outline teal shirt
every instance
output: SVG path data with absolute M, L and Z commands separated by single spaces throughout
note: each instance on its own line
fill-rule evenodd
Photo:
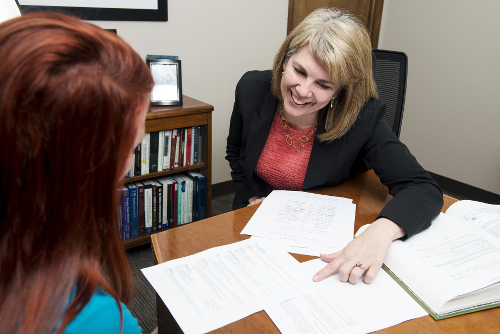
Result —
M 96 334 L 107 333 L 119 333 L 120 327 L 120 313 L 115 299 L 101 290 L 97 290 L 89 302 L 84 308 L 70 323 L 67 327 L 65 333 L 69 334 L 98 333 Z M 121 303 L 123 318 L 123 334 L 141 334 L 142 332 L 137 320 L 132 315 L 125 305 Z

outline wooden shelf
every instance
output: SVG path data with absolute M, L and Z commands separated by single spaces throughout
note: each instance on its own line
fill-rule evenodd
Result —
M 197 170 L 205 176 L 205 193 L 206 199 L 205 203 L 206 213 L 206 218 L 211 217 L 211 198 L 212 172 L 211 168 L 212 154 L 212 116 L 213 106 L 187 96 L 183 96 L 183 106 L 152 106 L 146 117 L 145 128 L 146 132 L 153 132 L 165 130 L 184 128 L 195 126 L 202 126 L 202 140 L 203 150 L 201 155 L 202 161 L 194 165 L 178 167 L 174 169 L 137 176 L 127 179 L 127 183 L 170 175 L 191 170 Z M 146 244 L 151 242 L 151 234 L 150 234 L 127 240 L 123 242 L 125 249 L 131 248 Z

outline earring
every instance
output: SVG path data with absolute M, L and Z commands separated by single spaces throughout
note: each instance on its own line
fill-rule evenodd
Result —
M 335 98 L 334 96 L 330 102 L 330 108 L 333 108 L 333 102 Z

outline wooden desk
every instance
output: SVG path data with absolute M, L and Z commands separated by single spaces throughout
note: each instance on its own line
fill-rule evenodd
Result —
M 152 242 L 156 257 L 158 263 L 194 254 L 207 249 L 247 239 L 248 236 L 240 235 L 241 231 L 257 209 L 259 205 L 249 207 L 234 211 L 170 230 L 152 235 Z M 383 207 L 391 198 L 386 187 L 381 184 L 379 178 L 371 171 L 367 171 L 352 178 L 337 186 L 313 191 L 316 193 L 351 198 L 356 205 L 355 232 L 362 225 L 373 222 Z M 385 333 L 500 333 L 500 308 L 497 308 L 437 321 L 428 316 L 408 321 L 398 325 L 379 331 Z M 281 333 L 264 311 L 261 311 L 217 330 L 213 333 Z M 157 312 L 159 333 L 182 333 L 165 305 L 157 295 Z M 443 212 L 457 200 L 444 195 L 444 201 Z M 293 254 L 296 259 L 303 262 L 314 258 L 309 256 Z

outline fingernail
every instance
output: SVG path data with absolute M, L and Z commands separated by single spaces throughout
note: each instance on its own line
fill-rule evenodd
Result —
M 313 281 L 317 281 L 319 279 L 319 275 L 315 275 L 313 278 Z

